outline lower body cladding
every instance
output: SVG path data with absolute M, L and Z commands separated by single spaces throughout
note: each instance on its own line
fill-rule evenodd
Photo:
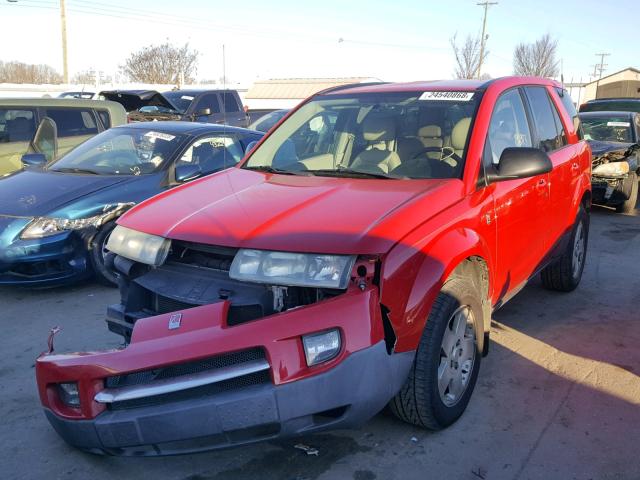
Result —
M 0 237 L 0 285 L 20 285 L 38 287 L 48 287 L 71 282 L 88 277 L 92 272 L 88 254 L 87 240 L 84 235 L 92 236 L 89 232 L 69 231 L 38 239 L 20 239 L 19 234 L 13 235 L 8 226 L 4 231 L 0 224 Z
M 369 288 L 364 291 L 349 292 L 332 299 L 235 326 L 227 325 L 228 301 L 138 320 L 134 326 L 130 344 L 124 349 L 86 354 L 44 355 L 37 360 L 36 369 L 40 394 L 47 417 L 56 430 L 69 444 L 91 452 L 118 455 L 166 455 L 214 449 L 362 424 L 382 409 L 404 384 L 413 362 L 414 352 L 390 353 L 385 339 L 376 288 Z M 325 362 L 308 367 L 302 337 L 334 329 L 340 333 L 340 352 Z M 60 393 L 60 385 L 76 384 L 78 402 L 71 407 Z

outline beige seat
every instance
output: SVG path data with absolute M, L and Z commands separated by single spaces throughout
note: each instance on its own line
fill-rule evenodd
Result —
M 382 171 L 387 174 L 401 163 L 400 158 L 396 152 L 392 149 L 396 134 L 395 123 L 392 117 L 375 114 L 369 114 L 364 120 L 362 126 L 363 138 L 368 144 L 365 150 L 358 154 L 351 165 L 351 168 L 374 173 Z
M 451 148 L 453 152 L 457 158 L 450 157 L 446 158 L 448 152 L 445 149 L 444 154 L 445 158 L 444 161 L 453 167 L 457 169 L 459 162 L 458 158 L 461 158 L 463 154 L 471 121 L 471 117 L 465 117 L 458 121 L 453 127 L 450 138 L 445 141 L 445 146 Z
M 418 129 L 418 138 L 421 142 L 424 148 L 432 147 L 441 149 L 443 146 L 443 141 L 441 127 L 437 125 L 428 125 Z M 426 156 L 433 159 L 441 159 L 441 152 L 434 151 L 432 152 L 426 152 Z

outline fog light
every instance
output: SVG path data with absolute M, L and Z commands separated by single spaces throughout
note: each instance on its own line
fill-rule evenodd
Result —
M 339 331 L 336 329 L 328 331 L 306 335 L 302 337 L 305 353 L 307 365 L 311 366 L 328 361 L 337 356 L 341 347 L 341 340 Z
M 78 390 L 78 384 L 74 382 L 75 383 L 62 383 L 58 384 L 58 390 L 61 400 L 65 405 L 76 408 L 80 407 L 80 402 Z

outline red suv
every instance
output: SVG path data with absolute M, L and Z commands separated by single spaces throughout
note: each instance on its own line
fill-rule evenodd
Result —
M 67 442 L 82 449 L 109 454 L 152 455 L 202 450 L 361 424 L 388 404 L 398 418 L 432 430 L 449 426 L 464 412 L 473 391 L 483 354 L 487 353 L 491 315 L 539 272 L 547 288 L 571 292 L 579 283 L 584 265 L 589 225 L 591 153 L 579 136 L 579 124 L 568 93 L 556 82 L 535 78 L 505 78 L 488 81 L 454 81 L 346 86 L 320 92 L 289 113 L 237 166 L 159 195 L 124 214 L 108 241 L 109 263 L 119 277 L 122 302 L 107 309 L 109 328 L 125 337 L 123 349 L 74 354 L 45 354 L 38 359 L 36 368 L 40 397 L 49 421 Z

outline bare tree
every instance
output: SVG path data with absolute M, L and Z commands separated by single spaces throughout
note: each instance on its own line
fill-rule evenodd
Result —
M 481 56 L 481 41 L 480 37 L 473 37 L 468 34 L 463 43 L 460 47 L 457 42 L 457 33 L 450 40 L 451 45 L 454 52 L 456 62 L 455 77 L 461 79 L 471 79 L 475 78 L 480 64 Z M 483 56 L 483 64 L 489 52 L 485 49 Z
M 137 52 L 132 53 L 121 70 L 133 81 L 147 83 L 170 84 L 190 83 L 194 81 L 194 76 L 197 71 L 197 61 L 199 53 L 195 50 L 190 49 L 188 43 L 181 47 L 177 47 L 165 42 L 164 44 L 148 46 Z
M 51 66 L 43 64 L 27 64 L 20 62 L 13 61 L 9 62 L 0 62 L 0 83 L 18 83 L 41 84 L 58 84 L 62 83 L 62 76 Z
M 558 61 L 556 58 L 557 48 L 557 40 L 552 38 L 549 34 L 545 34 L 533 43 L 529 44 L 524 43 L 520 43 L 515 47 L 513 60 L 514 66 L 514 74 L 524 76 L 555 77 L 559 74 Z

